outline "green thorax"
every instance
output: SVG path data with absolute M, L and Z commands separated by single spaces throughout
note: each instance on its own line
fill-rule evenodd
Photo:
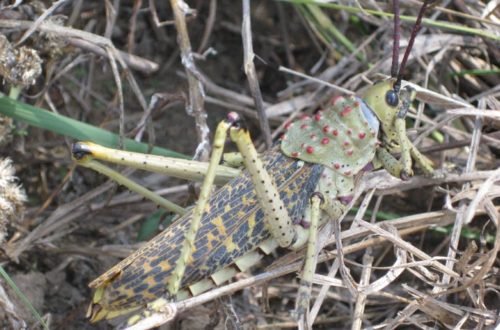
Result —
M 354 96 L 334 97 L 326 109 L 318 112 L 312 117 L 306 116 L 288 125 L 286 133 L 282 136 L 281 150 L 288 156 L 308 162 L 321 164 L 345 176 L 352 176 L 356 174 L 374 158 L 376 148 L 378 143 L 377 138 L 379 127 L 378 120 L 368 106 L 361 98 Z

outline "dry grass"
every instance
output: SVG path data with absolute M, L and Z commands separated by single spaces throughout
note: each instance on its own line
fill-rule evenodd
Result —
M 341 91 L 359 93 L 367 83 L 389 73 L 392 39 L 390 18 L 370 14 L 369 8 L 390 12 L 385 3 L 366 2 L 346 3 L 354 7 L 338 10 L 293 3 L 262 1 L 189 1 L 192 11 L 186 12 L 179 1 L 133 1 L 59 1 L 45 9 L 29 3 L 3 9 L 0 27 L 10 43 L 34 48 L 43 60 L 43 73 L 35 85 L 23 89 L 19 100 L 149 143 L 207 159 L 209 132 L 228 111 L 237 111 L 247 118 L 257 145 L 263 150 L 267 141 L 281 135 L 285 122 L 303 113 L 313 113 Z M 414 84 L 421 101 L 410 115 L 409 136 L 419 149 L 433 159 L 440 175 L 430 178 L 417 175 L 405 183 L 381 171 L 368 173 L 359 184 L 353 203 L 357 208 L 321 230 L 320 241 L 324 248 L 319 256 L 309 320 L 316 328 L 417 327 L 464 328 L 490 328 L 499 323 L 500 174 L 499 29 L 500 16 L 495 1 L 443 1 L 427 12 L 425 25 L 417 38 L 404 78 Z M 6 242 L 1 245 L 0 261 L 53 328 L 108 328 L 106 323 L 89 325 L 84 316 L 91 294 L 87 283 L 136 248 L 136 236 L 143 219 L 149 219 L 156 206 L 121 189 L 96 174 L 73 166 L 69 152 L 70 139 L 18 123 L 13 137 L 1 154 L 12 159 L 29 198 L 24 218 L 10 224 Z M 302 265 L 302 251 L 273 258 L 267 268 L 254 270 L 255 276 L 242 274 L 232 283 L 189 300 L 171 304 L 166 318 L 179 314 L 174 326 L 187 329 L 207 326 L 254 329 L 298 327 L 290 316 L 298 286 L 296 273 Z M 134 172 L 130 177 L 178 202 L 188 203 L 190 189 L 179 180 Z M 0 305 L 9 307 L 1 327 L 17 327 L 26 321 L 32 329 L 35 322 L 10 292 L 0 291 Z M 413 17 L 419 9 L 418 1 L 401 1 L 402 14 Z M 402 43 L 405 47 L 411 24 L 403 23 Z M 4 81 L 3 90 L 8 93 L 10 85 Z

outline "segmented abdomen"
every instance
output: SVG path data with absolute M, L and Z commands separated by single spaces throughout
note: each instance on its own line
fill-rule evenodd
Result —
M 270 235 L 264 226 L 263 213 L 260 208 L 248 173 L 244 172 L 241 176 L 232 180 L 213 195 L 205 212 L 192 254 L 191 260 L 188 264 L 181 287 L 187 287 L 209 276 L 218 270 L 229 265 L 238 257 L 254 249 Z M 189 226 L 191 213 L 188 213 L 137 251 L 91 283 L 91 287 L 96 288 L 105 287 L 103 294 L 96 303 L 102 308 L 109 311 L 127 309 L 142 305 L 166 294 L 167 282 L 179 256 L 181 244 Z M 262 157 L 268 171 L 274 178 L 276 185 L 292 219 L 301 220 L 310 195 L 314 191 L 322 169 L 322 165 L 312 165 L 286 157 L 282 153 L 271 150 Z

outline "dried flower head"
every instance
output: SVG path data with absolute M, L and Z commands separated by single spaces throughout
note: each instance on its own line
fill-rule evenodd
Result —
M 14 48 L 4 35 L 0 35 L 0 74 L 8 81 L 13 84 L 24 86 L 34 84 L 42 71 L 41 65 L 42 61 L 36 50 L 26 47 Z
M 4 242 L 6 234 L 7 225 L 11 222 L 18 221 L 22 218 L 24 207 L 24 203 L 27 199 L 24 191 L 21 186 L 17 183 L 18 179 L 15 175 L 15 171 L 13 167 L 10 159 L 1 159 L 0 162 L 0 245 Z

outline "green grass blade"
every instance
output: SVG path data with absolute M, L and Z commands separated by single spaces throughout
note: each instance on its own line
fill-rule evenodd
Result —
M 324 41 L 328 45 L 330 45 L 334 39 L 346 48 L 351 53 L 356 50 L 356 46 L 341 32 L 335 27 L 335 25 L 327 15 L 321 10 L 320 6 L 311 4 L 312 5 L 299 6 L 297 7 L 307 20 L 312 26 L 314 30 L 318 31 Z M 362 54 L 358 53 L 356 56 L 360 61 L 364 62 L 365 60 Z
M 7 97 L 0 97 L 0 113 L 16 120 L 21 121 L 30 125 L 79 140 L 91 141 L 98 144 L 109 147 L 114 148 L 118 147 L 119 136 L 106 130 L 64 116 L 17 101 L 11 99 Z M 144 153 L 148 153 L 148 145 L 128 138 L 124 140 L 125 150 Z M 166 149 L 158 147 L 153 147 L 150 153 L 158 155 L 188 159 L 188 156 Z
M 496 41 L 500 41 L 500 36 L 496 35 L 485 30 L 478 29 L 443 21 L 427 19 L 425 17 L 422 21 L 422 25 L 429 27 L 435 27 L 444 29 L 478 36 L 490 39 Z M 329 3 L 313 0 L 278 0 L 280 1 L 289 2 L 295 4 L 307 4 L 311 5 L 313 4 L 322 7 L 345 11 L 351 13 L 358 13 L 362 12 L 381 17 L 393 18 L 393 14 L 370 9 L 362 9 L 358 7 L 354 7 Z M 412 22 L 416 22 L 416 17 L 401 15 L 400 18 L 401 21 Z
M 138 232 L 136 240 L 140 242 L 141 241 L 146 241 L 151 239 L 157 234 L 160 227 L 166 228 L 172 224 L 174 220 L 178 218 L 177 216 L 166 211 L 162 209 L 159 209 L 149 216 L 142 222 Z
M 49 328 L 41 316 L 31 303 L 27 297 L 22 293 L 15 283 L 1 265 L 0 266 L 0 276 L 2 276 L 7 284 L 9 285 L 21 301 L 28 309 L 42 326 L 44 329 L 49 330 Z

